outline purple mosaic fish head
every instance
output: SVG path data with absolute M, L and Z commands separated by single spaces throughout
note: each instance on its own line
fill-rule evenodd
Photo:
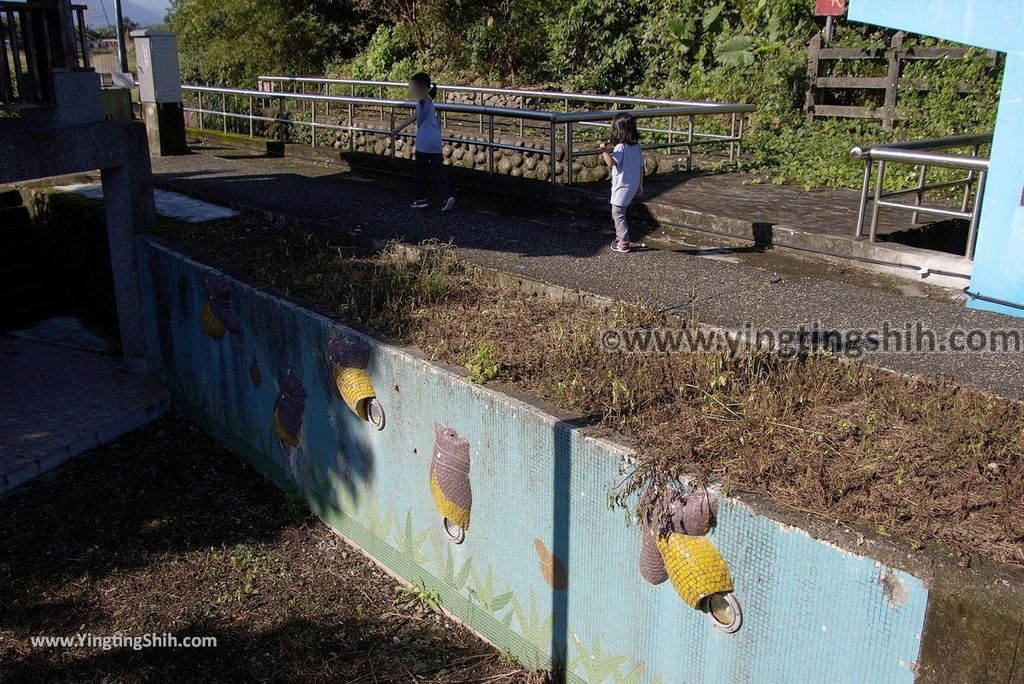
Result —
M 305 399 L 307 395 L 298 376 L 289 369 L 281 380 L 280 387 L 275 403 L 275 407 L 278 423 L 287 436 L 293 440 L 297 440 L 302 427 Z
M 684 495 L 677 491 L 673 491 L 663 499 L 663 509 L 660 527 L 663 533 L 671 532 L 695 536 L 701 536 L 707 534 L 714 526 L 718 510 L 718 504 L 717 497 L 707 492 L 700 492 Z
M 364 369 L 369 365 L 370 347 L 366 344 L 359 341 L 349 341 L 343 335 L 337 334 L 327 344 L 328 355 L 332 364 L 348 368 L 357 368 Z
M 281 396 L 286 396 L 294 400 L 300 401 L 304 401 L 307 395 L 299 377 L 290 369 L 288 369 L 281 381 Z
M 454 429 L 435 422 L 435 437 L 434 458 L 458 469 L 468 471 L 470 463 L 470 443 L 468 439 L 459 435 Z
M 241 331 L 238 320 L 231 307 L 231 287 L 229 281 L 224 276 L 208 274 L 203 277 L 202 284 L 202 290 L 214 314 L 230 333 L 237 334 Z

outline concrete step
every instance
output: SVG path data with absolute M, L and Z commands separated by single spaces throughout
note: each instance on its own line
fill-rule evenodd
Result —
M 644 218 L 654 221 L 666 228 L 692 229 L 747 241 L 761 249 L 776 248 L 834 261 L 851 260 L 868 269 L 881 271 L 902 277 L 927 278 L 927 283 L 945 287 L 962 288 L 968 284 L 973 266 L 972 262 L 958 255 L 892 242 L 872 242 L 866 238 L 856 238 L 779 223 L 772 225 L 709 212 L 695 211 L 653 201 L 640 201 L 639 205 Z

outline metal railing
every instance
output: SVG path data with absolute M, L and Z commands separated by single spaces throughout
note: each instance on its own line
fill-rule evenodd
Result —
M 187 85 L 183 85 L 185 112 L 198 115 L 202 127 L 202 116 L 219 117 L 222 131 L 229 132 L 229 121 L 241 121 L 241 131 L 255 137 L 256 122 L 277 123 L 281 132 L 292 125 L 309 127 L 311 146 L 317 147 L 317 130 L 346 131 L 352 146 L 353 133 L 367 133 L 388 138 L 390 155 L 395 156 L 396 140 L 415 138 L 415 133 L 393 133 L 399 111 L 404 113 L 415 106 L 412 101 L 379 97 L 280 92 Z M 486 138 L 467 140 L 447 135 L 442 136 L 446 142 L 466 142 L 485 147 L 488 155 L 488 169 L 494 173 L 495 151 L 507 150 L 546 155 L 550 158 L 550 181 L 555 184 L 562 172 L 557 172 L 560 140 L 564 146 L 565 184 L 573 183 L 573 159 L 600 154 L 597 143 L 588 132 L 609 127 L 619 110 L 560 112 L 541 109 L 500 107 L 437 101 L 434 106 L 444 121 L 451 115 L 471 115 L 477 133 Z M 743 117 L 753 106 L 712 103 L 689 103 L 629 110 L 638 120 L 646 122 L 685 119 L 687 127 L 678 131 L 641 125 L 643 130 L 657 133 L 643 148 L 650 149 L 685 150 L 687 170 L 691 168 L 695 148 L 707 145 L 728 146 L 731 159 L 740 153 L 744 125 Z M 540 149 L 535 145 L 504 142 L 497 137 L 503 131 L 527 130 L 547 145 Z M 726 115 L 732 120 L 726 132 L 719 133 L 696 130 L 697 119 Z M 268 101 L 275 104 L 276 113 L 273 117 L 259 113 Z M 304 116 L 308 112 L 309 121 L 288 118 L 297 105 Z M 335 118 L 343 112 L 343 119 L 334 123 L 317 117 L 330 117 L 333 108 Z M 367 119 L 379 121 L 381 125 L 371 125 Z
M 730 136 L 738 139 L 729 148 L 729 161 L 738 158 L 746 114 L 755 110 L 753 105 L 661 98 L 649 98 L 559 91 L 445 84 L 437 84 L 439 103 L 444 104 L 463 96 L 464 103 L 485 106 L 486 97 L 495 96 L 514 101 L 516 108 L 555 111 L 554 105 L 561 105 L 560 111 L 567 113 L 573 110 L 573 105 L 591 105 L 578 107 L 576 111 L 596 109 L 592 105 L 612 105 L 616 111 L 641 107 L 666 107 L 689 106 L 720 111 L 724 107 L 730 108 L 728 128 Z M 404 94 L 408 88 L 408 82 L 318 77 L 265 75 L 258 78 L 258 89 L 282 93 L 289 84 L 293 93 L 305 94 L 311 88 L 319 94 L 329 95 L 341 89 L 354 98 L 362 90 L 374 90 L 381 99 L 389 91 L 399 91 Z M 693 130 L 693 118 L 686 118 L 686 129 L 676 126 L 677 118 L 669 115 L 663 127 L 639 126 L 639 132 L 668 138 L 671 141 L 683 135 L 707 139 L 707 134 Z M 519 135 L 524 137 L 526 126 L 520 121 Z M 478 128 L 482 133 L 484 123 L 482 116 L 477 120 Z M 687 159 L 688 171 L 692 166 L 692 153 Z M 590 127 L 602 127 L 594 122 Z
M 992 134 L 977 134 L 855 148 L 850 152 L 855 159 L 863 160 L 865 164 L 855 236 L 863 237 L 869 192 L 872 182 L 873 167 L 877 162 L 878 168 L 874 183 L 871 218 L 868 236 L 871 242 L 877 239 L 879 210 L 884 207 L 911 213 L 911 224 L 917 224 L 920 214 L 967 220 L 969 224 L 965 257 L 969 260 L 973 259 L 989 159 L 980 155 L 981 148 L 992 143 Z M 884 190 L 886 167 L 891 163 L 918 166 L 918 178 L 916 186 L 908 189 L 889 191 Z M 923 197 L 926 192 L 964 188 L 959 210 L 935 204 L 923 204 Z M 947 168 L 966 171 L 966 177 L 934 183 L 927 183 L 928 170 L 933 167 Z M 970 148 L 970 155 L 936 151 L 957 148 Z M 891 198 L 908 196 L 914 196 L 913 204 L 895 201 Z
M 445 95 L 463 93 L 475 96 L 497 95 L 520 99 L 518 108 L 527 108 L 527 99 L 560 101 L 564 103 L 575 102 L 601 103 L 627 105 L 621 108 L 632 108 L 638 105 L 651 105 L 664 106 L 691 105 L 712 108 L 726 103 L 720 103 L 677 99 L 633 97 L 588 93 L 567 92 L 552 90 L 539 90 L 445 84 L 437 84 L 438 95 L 442 95 L 442 102 L 447 102 Z M 258 77 L 261 88 L 265 84 L 272 93 L 275 83 L 283 93 L 285 84 L 293 84 L 293 92 L 308 85 L 324 86 L 325 90 L 322 94 L 329 95 L 330 86 L 343 86 L 351 91 L 348 95 L 355 95 L 355 89 L 366 87 L 377 89 L 382 98 L 387 90 L 408 90 L 408 82 L 366 80 L 320 77 L 268 76 Z M 747 107 L 746 111 L 753 111 L 753 105 L 739 105 Z
M 23 2 L 0 1 L 0 107 L 10 109 L 53 104 L 53 82 L 52 75 L 55 70 L 86 70 L 90 68 L 85 18 L 86 5 L 73 5 L 67 0 L 27 0 Z

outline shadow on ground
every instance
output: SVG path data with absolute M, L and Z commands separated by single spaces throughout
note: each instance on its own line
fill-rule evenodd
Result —
M 428 608 L 419 594 L 396 592 L 396 582 L 311 517 L 297 499 L 280 492 L 231 453 L 175 413 L 15 491 L 0 504 L 0 680 L 14 682 L 67 681 L 72 682 L 403 681 L 479 681 L 499 675 L 502 681 L 540 681 L 463 629 Z M 85 633 L 97 636 L 162 634 L 217 637 L 216 648 L 132 648 L 128 645 L 57 648 L 32 647 L 32 635 L 70 636 Z

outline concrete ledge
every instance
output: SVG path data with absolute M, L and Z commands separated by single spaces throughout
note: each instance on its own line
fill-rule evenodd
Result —
M 59 450 L 50 453 L 12 472 L 6 473 L 0 479 L 0 497 L 5 496 L 21 485 L 96 447 L 110 442 L 127 433 L 146 425 L 164 413 L 171 405 L 171 399 L 168 397 L 146 408 L 129 414 L 118 420 L 76 440 Z

